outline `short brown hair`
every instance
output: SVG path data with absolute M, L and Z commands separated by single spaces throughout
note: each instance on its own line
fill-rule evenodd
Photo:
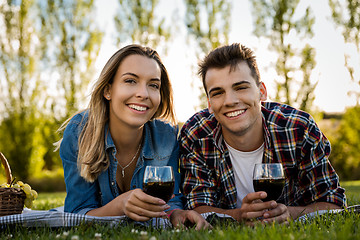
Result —
M 230 65 L 230 71 L 234 70 L 238 63 L 245 61 L 248 65 L 251 71 L 251 75 L 256 81 L 257 85 L 261 84 L 260 83 L 260 76 L 256 61 L 256 58 L 253 51 L 245 46 L 238 43 L 234 43 L 232 44 L 219 47 L 211 51 L 203 60 L 199 65 L 199 69 L 198 73 L 202 79 L 203 86 L 207 95 L 207 90 L 205 82 L 205 78 L 207 71 L 211 68 L 222 68 L 226 67 Z

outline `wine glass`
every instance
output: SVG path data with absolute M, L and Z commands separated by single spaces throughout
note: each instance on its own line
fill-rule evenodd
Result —
M 262 201 L 278 200 L 282 193 L 285 182 L 285 177 L 283 168 L 281 163 L 263 163 L 259 164 L 255 164 L 253 178 L 253 183 L 255 192 L 260 191 L 264 191 L 267 193 L 267 197 Z
M 143 185 L 143 191 L 148 194 L 152 196 L 160 198 L 167 202 L 170 200 L 174 190 L 175 183 L 173 170 L 171 166 L 146 166 L 144 174 Z
M 146 166 L 144 174 L 143 185 L 143 190 L 145 193 L 155 197 L 160 198 L 167 202 L 171 199 L 174 191 L 175 181 L 172 166 Z M 156 227 L 159 227 L 159 223 L 158 218 L 155 218 L 155 223 Z

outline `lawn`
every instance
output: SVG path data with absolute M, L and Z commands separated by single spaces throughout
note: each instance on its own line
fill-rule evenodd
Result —
M 190 239 L 264 239 L 268 240 L 272 239 L 279 240 L 292 239 L 290 240 L 313 239 L 319 240 L 340 239 L 360 239 L 360 214 L 352 213 L 322 216 L 305 223 L 299 222 L 292 222 L 288 225 L 281 225 L 275 224 L 263 226 L 248 227 L 244 225 L 236 223 L 219 223 L 211 230 L 196 231 L 192 229 L 185 230 L 181 229 L 160 230 L 152 229 L 142 229 L 132 226 L 111 226 L 95 224 L 85 224 L 75 227 L 64 229 L 59 229 L 39 228 L 33 229 L 15 228 L 6 230 L 0 234 L 0 239 L 91 239 L 147 239 L 151 240 L 160 239 L 179 239 L 183 240 Z M 65 193 L 40 193 L 38 199 L 34 203 L 34 209 L 49 209 L 63 205 L 65 196 Z M 348 205 L 360 204 L 360 181 L 342 182 L 348 197 Z

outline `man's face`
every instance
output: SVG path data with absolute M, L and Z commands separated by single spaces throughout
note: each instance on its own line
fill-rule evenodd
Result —
M 235 136 L 243 136 L 259 132 L 258 128 L 262 128 L 261 101 L 265 101 L 267 96 L 265 85 L 262 83 L 258 86 L 255 79 L 251 75 L 251 71 L 246 62 L 242 60 L 234 70 L 230 71 L 230 66 L 221 69 L 215 68 L 210 68 L 207 72 L 205 78 L 205 82 L 207 89 L 209 107 L 209 111 L 214 114 L 217 120 L 222 126 L 222 131 L 225 138 Z

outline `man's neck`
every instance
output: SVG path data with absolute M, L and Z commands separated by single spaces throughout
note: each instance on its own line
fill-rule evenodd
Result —
M 232 147 L 240 151 L 247 152 L 253 151 L 259 148 L 264 142 L 264 131 L 261 123 L 261 127 L 254 128 L 253 130 L 241 135 L 237 135 L 229 132 L 222 131 L 223 136 L 225 141 Z

